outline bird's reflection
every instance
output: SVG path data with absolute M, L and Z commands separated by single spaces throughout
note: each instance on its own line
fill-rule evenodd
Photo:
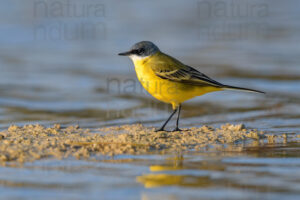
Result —
M 187 175 L 183 175 L 178 173 L 174 173 L 174 171 L 178 171 L 188 169 L 188 168 L 184 166 L 183 162 L 184 160 L 183 156 L 177 156 L 175 157 L 170 159 L 170 158 L 166 160 L 165 164 L 159 165 L 151 165 L 149 168 L 151 173 L 142 175 L 137 177 L 137 182 L 141 183 L 147 188 L 159 187 L 168 186 L 173 186 L 196 187 L 209 187 L 212 183 L 209 176 Z

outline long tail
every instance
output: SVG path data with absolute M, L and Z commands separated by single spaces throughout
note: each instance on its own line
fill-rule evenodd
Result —
M 232 86 L 227 85 L 223 85 L 223 86 L 222 88 L 226 90 L 238 90 L 248 92 L 260 93 L 264 94 L 266 93 L 258 90 L 257 90 L 245 88 Z

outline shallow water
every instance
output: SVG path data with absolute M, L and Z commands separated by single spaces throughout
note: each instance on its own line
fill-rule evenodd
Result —
M 20 125 L 38 123 L 48 126 L 58 122 L 66 126 L 76 124 L 86 128 L 91 128 L 140 122 L 147 126 L 159 126 L 168 116 L 171 108 L 152 99 L 141 87 L 137 81 L 131 61 L 123 57 L 118 57 L 117 53 L 127 50 L 133 43 L 142 40 L 152 40 L 164 51 L 223 83 L 263 90 L 267 95 L 231 92 L 221 92 L 209 94 L 184 103 L 181 123 L 183 127 L 207 125 L 219 126 L 225 123 L 243 123 L 250 128 L 254 128 L 274 134 L 299 134 L 300 122 L 300 22 L 300 2 L 295 0 L 281 1 L 229 1 L 224 0 L 180 2 L 168 1 L 163 2 L 117 1 L 70 1 L 69 8 L 76 9 L 77 13 L 68 12 L 67 1 L 30 1 L 26 3 L 15 1 L 6 1 L 0 9 L 1 32 L 0 43 L 0 128 L 5 129 L 11 124 Z M 118 156 L 113 159 L 106 158 L 101 162 L 43 160 L 38 162 L 27 164 L 22 168 L 0 167 L 0 196 L 9 199 L 55 198 L 66 199 L 98 199 L 100 196 L 107 199 L 154 199 L 158 198 L 173 199 L 221 199 L 295 199 L 300 197 L 299 152 L 299 144 L 290 143 L 281 145 L 249 150 L 242 153 L 228 152 L 203 153 L 199 152 L 182 155 L 170 155 Z M 85 10 L 89 6 L 99 10 Z M 53 3 L 61 6 L 53 9 Z

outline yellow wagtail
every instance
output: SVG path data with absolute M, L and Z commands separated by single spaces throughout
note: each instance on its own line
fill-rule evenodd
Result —
M 119 53 L 122 56 L 129 56 L 134 63 L 137 76 L 142 85 L 152 96 L 161 101 L 172 104 L 173 111 L 167 120 L 157 131 L 164 131 L 165 127 L 174 114 L 178 111 L 178 115 L 176 123 L 176 128 L 172 131 L 180 131 L 178 126 L 181 107 L 181 103 L 187 100 L 210 92 L 226 90 L 239 90 L 251 92 L 265 93 L 260 91 L 251 89 L 226 85 L 220 83 L 210 78 L 209 77 L 193 68 L 182 63 L 176 59 L 160 51 L 158 47 L 151 42 L 147 41 L 144 41 L 137 43 L 127 52 Z

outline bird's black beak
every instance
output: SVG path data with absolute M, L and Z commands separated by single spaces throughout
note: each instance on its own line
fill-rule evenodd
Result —
M 127 52 L 120 53 L 117 55 L 124 56 L 128 56 L 132 54 L 132 52 L 131 51 L 127 51 Z

